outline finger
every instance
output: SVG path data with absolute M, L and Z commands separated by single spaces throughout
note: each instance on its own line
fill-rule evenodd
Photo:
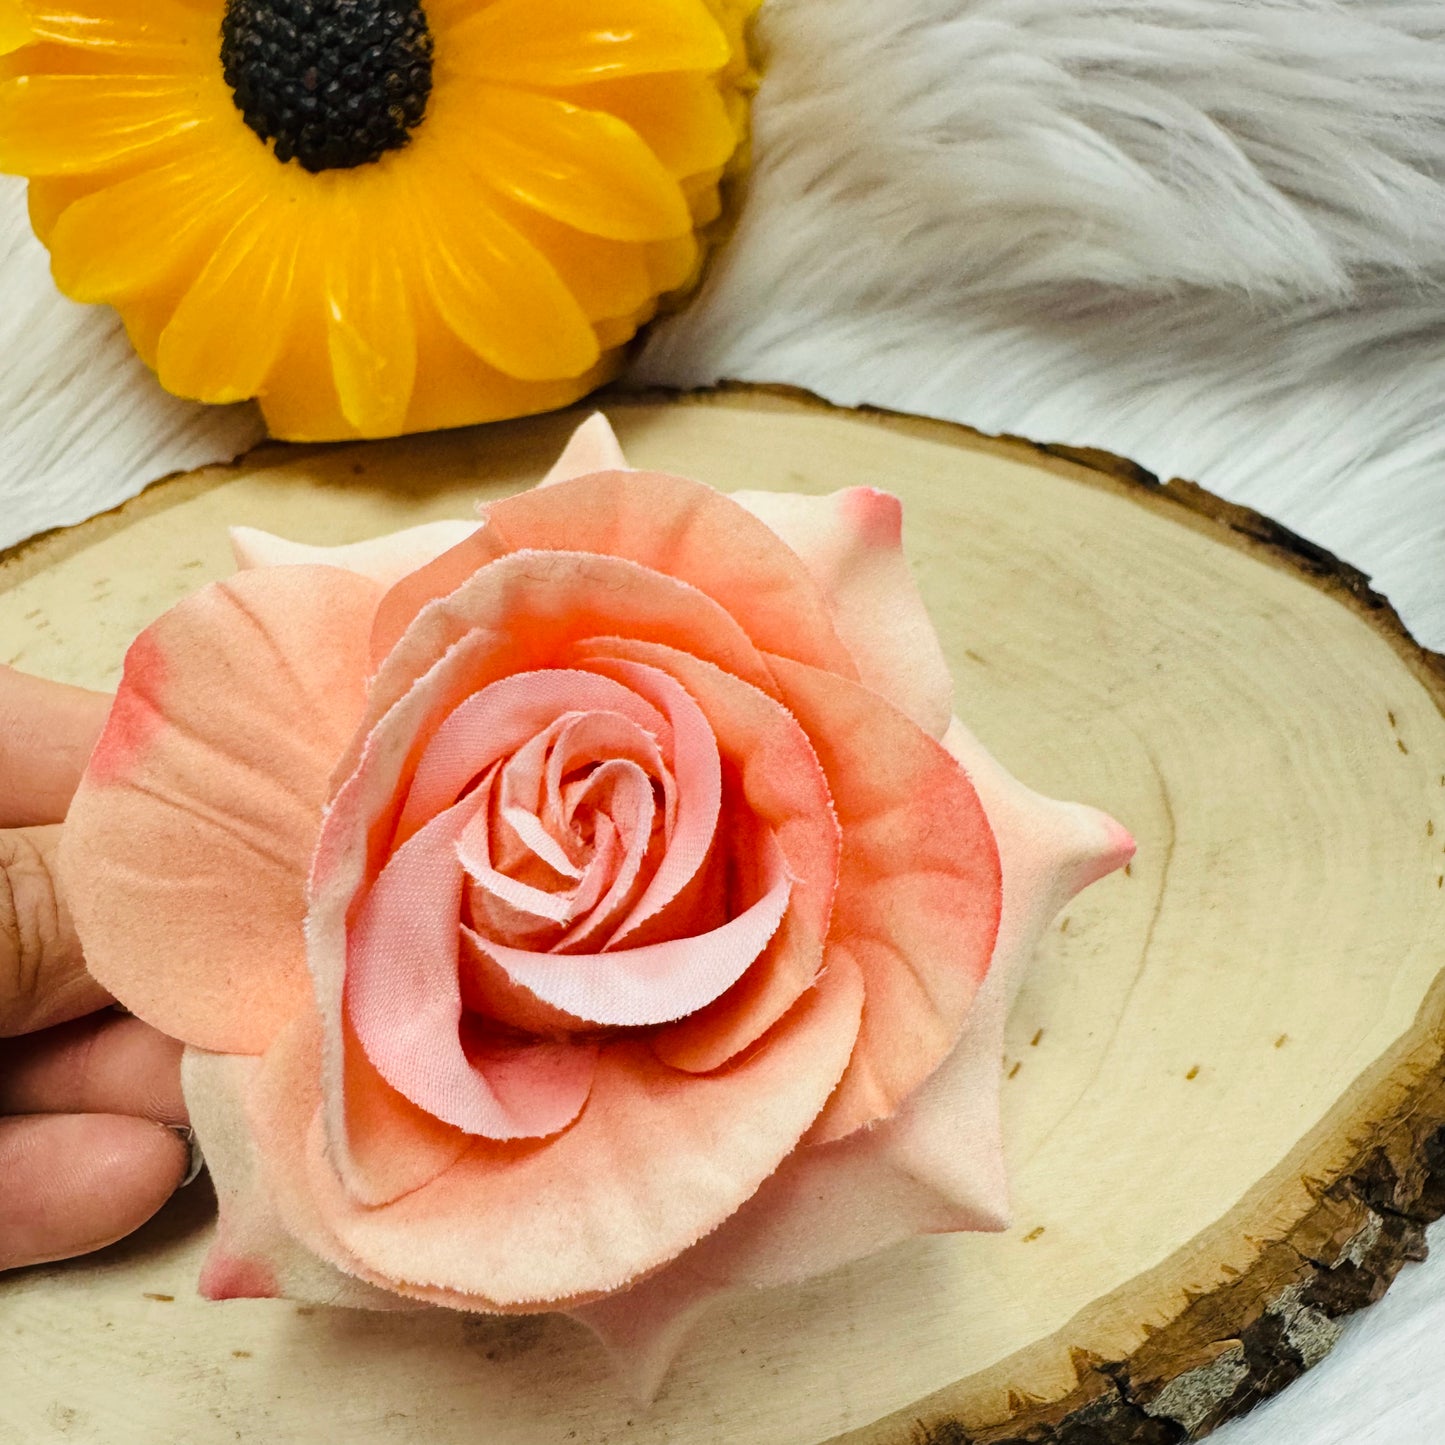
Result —
M 61 822 L 108 714 L 110 696 L 36 678 L 7 667 L 0 667 L 0 828 Z
M 183 1125 L 188 1120 L 179 1078 L 182 1045 L 136 1019 L 107 1012 L 56 1027 L 0 1046 L 0 1115 L 85 1113 L 131 1115 L 167 1124 Z
M 54 861 L 61 829 L 54 825 L 0 831 L 0 1036 L 33 1032 L 93 1011 L 108 1002 L 108 994 L 85 972 L 79 941 L 55 881 Z
M 180 1183 L 188 1164 L 188 1148 L 175 1134 L 158 1124 L 128 1116 L 80 1115 L 45 1115 L 0 1119 L 0 1270 L 65 1258 L 98 1249 L 130 1233 L 155 1213 Z

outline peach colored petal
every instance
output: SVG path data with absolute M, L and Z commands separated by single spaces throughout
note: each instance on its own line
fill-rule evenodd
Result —
M 255 528 L 236 526 L 230 529 L 232 547 L 239 570 L 278 565 L 314 564 L 329 565 L 369 577 L 387 588 L 471 535 L 477 528 L 477 521 L 444 520 L 423 524 L 367 540 L 335 546 L 320 546 L 294 542 Z
M 766 948 L 784 917 L 791 889 L 780 851 L 773 845 L 767 890 L 759 900 L 716 929 L 641 947 L 588 954 L 535 953 L 476 939 L 477 947 L 518 984 L 549 1005 L 596 1025 L 632 1027 L 669 1022 L 696 1012 L 731 988 Z
M 882 694 L 934 738 L 941 738 L 952 716 L 953 682 L 936 633 L 902 547 L 902 507 L 896 496 L 871 488 L 857 487 L 822 496 L 765 492 L 734 492 L 731 498 L 765 523 L 800 556 L 828 599 L 835 628 L 856 664 L 859 679 Z
M 596 472 L 629 470 L 627 461 L 613 429 L 602 412 L 595 412 L 574 431 L 557 461 L 538 485 L 544 487 Z
M 1009 1005 L 1045 928 L 1071 895 L 1127 861 L 1134 849 L 1126 830 L 1094 809 L 1044 798 L 1019 783 L 955 720 L 944 743 L 969 773 L 995 830 L 1002 865 L 1003 905 L 993 961 L 974 1003 L 957 1049 L 891 1119 L 834 1143 L 798 1149 L 728 1223 L 663 1269 L 618 1295 L 568 1310 L 597 1334 L 639 1397 L 653 1396 L 688 1329 L 715 1294 L 742 1287 L 768 1287 L 808 1279 L 920 1233 L 1004 1228 L 1008 1214 L 998 1109 L 1004 1024 Z
M 403 1310 L 420 1308 L 417 1303 L 358 1280 L 318 1258 L 285 1229 L 270 1200 L 259 1171 L 256 1149 L 242 1101 L 262 1061 L 252 1056 L 210 1053 L 192 1047 L 185 1050 L 181 1072 L 190 1120 L 205 1157 L 220 1209 L 217 1227 L 201 1271 L 199 1290 L 205 1298 L 278 1297 L 356 1308 Z
M 666 718 L 654 707 L 622 684 L 582 669 L 556 668 L 515 673 L 479 688 L 449 714 L 430 740 L 409 786 L 398 835 L 403 841 L 432 817 L 455 802 L 466 786 L 489 766 L 517 749 L 564 713 L 600 710 L 619 713 L 656 737 L 670 734 Z
M 427 603 L 407 624 L 404 635 L 388 650 L 374 676 L 363 728 L 367 732 L 446 652 L 471 634 L 479 635 L 473 691 L 512 673 L 571 665 L 570 648 L 599 637 L 622 636 L 663 643 L 699 655 L 770 693 L 775 690 L 766 662 L 738 623 L 721 605 L 688 583 L 622 558 L 559 550 L 514 552 L 486 564 L 446 597 Z M 377 611 L 377 629 L 381 628 L 384 610 L 399 590 L 393 587 Z M 380 634 L 373 629 L 373 651 Z M 570 484 L 548 489 L 554 494 Z
M 430 1184 L 380 1208 L 361 1208 L 346 1196 L 305 1114 L 318 1106 L 319 1042 L 303 1028 L 288 1029 L 267 1054 L 252 1105 L 276 1203 L 289 1228 L 326 1259 L 413 1296 L 472 1310 L 545 1306 L 611 1290 L 663 1264 L 732 1215 L 792 1149 L 844 1067 L 857 1031 L 861 992 L 858 976 L 846 963 L 828 972 L 748 1058 L 709 1076 L 683 1076 L 657 1062 L 642 1042 L 615 1042 L 603 1050 L 592 1095 L 575 1125 L 552 1140 L 530 1144 L 477 1143 L 459 1163 Z
M 630 938 L 635 942 L 642 927 L 658 918 L 696 878 L 712 847 L 721 805 L 721 768 L 717 742 L 705 716 L 687 691 L 664 671 L 626 662 L 614 662 L 609 671 L 660 710 L 669 722 L 672 738 L 670 762 L 677 786 L 676 814 L 663 858 L 638 900 L 613 933 L 607 947 L 618 949 Z
M 345 1148 L 333 1151 L 344 1166 L 348 1189 L 363 1204 L 383 1204 L 432 1180 L 470 1148 L 472 1136 L 424 1111 L 391 1086 L 368 1059 L 349 1020 L 341 1021 L 340 1057 L 344 1074 L 340 1102 L 345 1122 Z
M 380 589 L 374 582 L 340 570 L 313 566 L 250 571 L 192 594 L 144 631 L 132 647 L 115 704 L 74 802 L 61 846 L 61 876 L 92 971 L 132 1012 L 185 1041 L 228 1052 L 259 1052 L 309 995 L 303 945 L 304 883 L 330 775 L 364 709 L 367 634 Z
M 460 975 L 463 1002 L 468 1009 L 499 1024 L 543 1037 L 585 1033 L 589 1027 L 586 1021 L 544 1003 L 529 990 L 513 982 L 502 968 L 489 957 L 477 932 L 463 927 Z
M 794 883 L 788 914 L 764 957 L 717 1003 L 654 1035 L 654 1047 L 665 1063 L 694 1072 L 708 1072 L 753 1042 L 787 1011 L 820 970 L 838 874 L 839 831 L 827 783 L 815 752 L 796 720 L 772 698 L 699 659 L 656 645 L 613 639 L 585 649 L 587 665 L 620 677 L 618 662 L 644 663 L 675 678 L 698 703 L 723 755 L 737 775 L 742 807 L 780 846 Z
M 475 793 L 429 822 L 394 854 L 376 878 L 352 928 L 346 963 L 346 1008 L 366 1055 L 395 1090 L 427 1113 L 466 1132 L 501 1140 L 543 1137 L 566 1127 L 582 1109 L 592 1084 L 597 1049 L 593 1043 L 537 1043 L 518 1048 L 465 1048 L 462 1030 L 463 1012 L 458 971 L 462 867 L 456 855 L 457 838 L 485 799 Z
M 950 755 L 882 697 L 863 686 L 777 657 L 771 663 L 785 701 L 809 737 L 827 776 L 843 834 L 839 884 L 824 957 L 830 967 L 842 956 L 855 961 L 863 975 L 866 999 L 859 1041 L 848 1070 L 810 1138 L 823 1143 L 892 1114 L 953 1050 L 994 949 L 1001 903 L 999 857 L 992 830 L 968 776 Z
M 489 533 L 507 552 L 569 550 L 623 558 L 680 580 L 719 602 L 760 648 L 849 677 L 858 676 L 854 661 L 836 633 L 828 602 L 811 573 L 769 527 L 723 494 L 700 483 L 662 473 L 636 471 L 598 472 L 513 495 L 487 506 L 483 515 Z
M 623 470 L 575 472 L 573 467 L 599 459 L 609 449 L 601 418 L 594 418 L 585 437 L 581 434 L 543 485 L 484 507 L 482 528 L 458 545 L 397 583 L 379 607 L 372 654 L 378 665 L 427 603 L 453 592 L 489 562 L 518 551 L 572 551 L 628 559 L 693 586 L 725 607 L 758 647 L 851 677 L 859 676 L 852 655 L 834 630 L 833 614 L 815 578 L 793 550 L 769 527 L 724 495 L 700 483 L 660 473 Z

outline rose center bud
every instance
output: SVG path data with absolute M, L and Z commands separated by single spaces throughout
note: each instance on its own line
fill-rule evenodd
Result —
M 309 172 L 359 167 L 405 145 L 425 113 L 432 86 L 432 37 L 422 5 L 388 0 L 228 0 L 221 28 L 221 58 L 225 80 L 246 123 L 263 141 L 273 143 L 275 157 L 282 162 L 296 161 Z

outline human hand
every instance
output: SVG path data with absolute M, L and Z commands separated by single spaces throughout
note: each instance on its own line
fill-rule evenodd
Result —
M 132 1231 L 152 1215 L 179 1185 L 188 1167 L 188 1146 L 173 1128 L 187 1121 L 179 1080 L 180 1045 L 139 1021 L 108 1010 L 109 996 L 85 971 L 78 942 L 52 870 L 62 819 L 106 716 L 110 698 L 0 668 L 0 1270 L 73 1256 L 107 1245 Z

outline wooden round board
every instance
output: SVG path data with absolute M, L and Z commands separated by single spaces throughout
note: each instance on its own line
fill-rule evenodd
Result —
M 1445 674 L 1358 575 L 1258 517 L 1095 453 L 1074 456 L 919 420 L 833 410 L 802 397 L 742 390 L 687 398 L 609 398 L 605 404 L 633 461 L 737 487 L 825 491 L 862 482 L 895 490 L 906 502 L 906 539 L 957 678 L 959 710 L 1008 766 L 1040 790 L 1106 807 L 1140 839 L 1133 867 L 1090 890 L 1058 921 L 1018 1002 L 1007 1037 L 1005 1119 L 1017 1222 L 1008 1234 L 920 1240 L 810 1284 L 720 1303 L 697 1330 L 651 1409 L 633 1406 L 582 1329 L 556 1316 L 511 1322 L 439 1312 L 394 1318 L 268 1301 L 200 1302 L 194 1284 L 210 1221 L 204 1185 L 189 1190 L 138 1236 L 96 1258 L 22 1272 L 0 1282 L 0 1332 L 13 1362 L 0 1393 L 0 1440 L 129 1442 L 318 1441 L 539 1445 L 732 1441 L 753 1445 L 1017 1442 L 1171 1442 L 1204 1433 L 1313 1364 L 1334 1342 L 1337 1316 L 1377 1297 L 1445 1204 L 1445 1109 L 1440 972 L 1445 945 Z M 226 524 L 244 522 L 308 541 L 342 542 L 467 509 L 541 475 L 577 418 L 575 414 L 389 443 L 330 449 L 263 449 L 241 464 L 166 481 L 118 512 L 15 551 L 0 568 L 0 660 L 77 683 L 113 684 L 129 638 L 185 592 L 230 570 Z

